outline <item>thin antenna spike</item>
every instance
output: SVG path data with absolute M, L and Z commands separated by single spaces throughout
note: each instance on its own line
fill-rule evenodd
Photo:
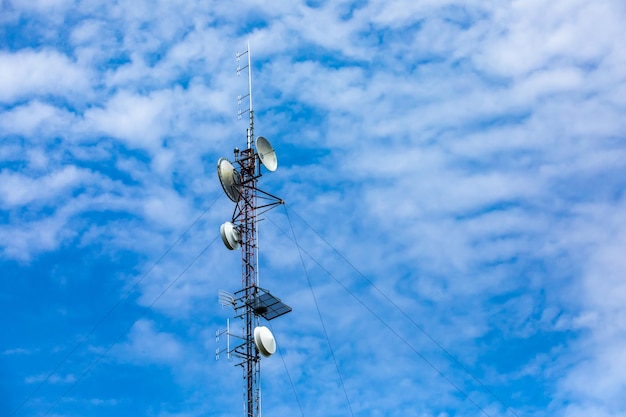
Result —
M 248 70 L 248 75 L 249 95 L 248 93 L 249 99 L 250 125 L 248 137 L 248 149 L 252 149 L 252 139 L 254 135 L 254 122 L 253 115 L 252 84 L 251 59 L 250 44 L 248 40 L 247 46 L 248 66 L 247 64 Z
M 227 357 L 229 361 L 233 359 L 231 359 L 230 338 L 230 322 L 228 318 L 227 320 Z

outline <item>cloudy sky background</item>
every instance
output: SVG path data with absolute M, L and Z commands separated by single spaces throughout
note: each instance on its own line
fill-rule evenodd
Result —
M 626 416 L 626 257 L 626 52 L 623 29 L 626 5 L 620 0 L 488 1 L 456 0 L 219 2 L 187 0 L 149 1 L 0 0 L 0 300 L 4 313 L 0 319 L 0 416 L 229 416 L 242 414 L 242 372 L 223 357 L 215 362 L 216 332 L 233 313 L 218 306 L 217 291 L 240 288 L 240 253 L 226 251 L 218 237 L 219 225 L 231 217 L 233 205 L 223 194 L 214 169 L 218 159 L 245 145 L 246 120 L 237 120 L 237 96 L 247 92 L 246 76 L 237 77 L 235 54 L 252 45 L 255 132 L 268 137 L 278 152 L 279 169 L 262 177 L 261 187 L 287 201 L 260 222 L 260 282 L 295 310 L 271 323 L 281 353 L 262 361 L 263 410 L 271 416 Z

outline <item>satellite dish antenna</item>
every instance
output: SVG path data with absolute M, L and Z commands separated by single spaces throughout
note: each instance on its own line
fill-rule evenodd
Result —
M 268 170 L 272 172 L 277 169 L 277 158 L 275 150 L 267 139 L 259 135 L 256 140 L 256 147 L 260 161 Z
M 220 233 L 223 241 L 226 247 L 230 250 L 235 250 L 239 249 L 241 240 L 241 236 L 238 228 L 236 228 L 234 224 L 230 222 L 226 222 L 220 226 Z
M 268 328 L 264 326 L 259 326 L 254 329 L 254 342 L 256 346 L 259 351 L 263 356 L 268 357 L 275 353 L 276 349 L 276 344 L 274 336 Z
M 225 193 L 233 202 L 237 202 L 241 196 L 240 189 L 240 185 L 241 181 L 239 172 L 237 171 L 229 160 L 225 158 L 220 158 L 217 165 L 218 176 Z

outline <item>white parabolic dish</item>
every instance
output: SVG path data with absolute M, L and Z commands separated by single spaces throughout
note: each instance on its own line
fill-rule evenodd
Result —
M 222 186 L 226 194 L 233 202 L 237 202 L 240 197 L 240 185 L 241 181 L 239 172 L 234 167 L 230 161 L 225 158 L 220 158 L 217 165 L 218 176 Z
M 254 329 L 254 341 L 256 346 L 259 351 L 263 356 L 268 357 L 275 353 L 276 349 L 276 344 L 274 336 L 268 328 L 264 326 L 259 326 Z
M 241 240 L 240 232 L 232 222 L 226 222 L 220 226 L 220 233 L 223 241 L 225 245 L 228 249 L 233 250 L 239 249 Z
M 259 158 L 261 162 L 268 170 L 272 172 L 277 169 L 277 158 L 275 150 L 267 139 L 259 135 L 256 140 L 256 147 Z

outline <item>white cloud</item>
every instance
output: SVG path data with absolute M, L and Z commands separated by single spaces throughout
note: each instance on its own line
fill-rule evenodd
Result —
M 30 49 L 25 49 L 15 52 L 0 52 L 0 102 L 10 102 L 37 95 L 53 95 L 75 100 L 82 101 L 82 97 L 89 95 L 90 83 L 90 74 L 66 56 L 53 49 L 43 49 L 38 51 Z
M 115 347 L 113 354 L 125 360 L 137 363 L 152 363 L 174 365 L 180 362 L 184 359 L 185 349 L 183 345 L 174 334 L 160 331 L 156 327 L 154 322 L 145 319 L 141 319 L 135 323 L 128 336 L 128 341 Z
M 564 357 L 572 363 L 559 381 L 558 400 L 571 399 L 571 404 L 566 411 L 567 416 L 579 416 L 584 411 L 599 415 L 614 415 L 623 411 L 623 395 L 626 388 L 626 363 L 623 359 L 622 347 L 626 339 L 626 309 L 622 301 L 626 295 L 626 285 L 622 272 L 626 266 L 621 254 L 626 234 L 626 218 L 623 214 L 624 200 L 613 206 L 599 205 L 583 207 L 570 225 L 571 231 L 563 236 L 571 249 L 578 248 L 577 253 L 586 258 L 582 280 L 574 283 L 573 291 L 581 296 L 567 301 L 578 313 L 570 325 L 582 332 L 581 338 L 571 343 L 571 349 Z M 594 381 L 591 387 L 588 381 Z
M 74 2 L 74 0 L 31 0 L 33 1 L 25 0 L 10 0 L 11 6 L 18 10 L 23 11 L 31 11 L 42 13 L 50 12 L 51 10 L 56 11 L 64 11 L 71 6 Z
M 22 348 L 15 348 L 11 349 L 7 349 L 1 352 L 2 355 L 29 355 L 35 352 L 32 352 L 34 351 L 28 349 Z
M 82 216 L 90 212 L 142 213 L 142 200 L 146 195 L 135 196 L 132 188 L 118 188 L 121 184 L 87 170 L 69 166 L 50 173 L 40 178 L 33 178 L 27 175 L 12 173 L 7 170 L 2 171 L 3 180 L 0 189 L 1 202 L 12 221 L 7 224 L 0 225 L 0 247 L 4 256 L 25 261 L 30 260 L 36 254 L 57 249 L 60 244 L 81 235 L 83 228 Z
M 75 232 L 65 228 L 69 215 L 67 210 L 59 210 L 54 215 L 40 220 L 30 221 L 24 224 L 15 223 L 8 226 L 4 225 L 0 226 L 0 247 L 5 258 L 27 261 L 31 259 L 34 254 L 57 249 L 60 241 L 68 238 L 74 236 Z
M 62 194 L 66 194 L 68 189 L 74 188 L 85 181 L 89 181 L 91 174 L 88 170 L 80 170 L 73 166 L 70 166 L 63 169 L 45 176 L 36 180 L 26 176 L 5 171 L 0 172 L 0 201 L 5 208 L 11 208 L 15 206 L 26 206 L 36 201 L 47 200 L 51 199 L 52 197 L 57 198 Z
M 224 91 L 215 92 L 195 83 L 184 89 L 177 85 L 167 89 L 153 91 L 147 94 L 136 93 L 126 89 L 120 90 L 101 106 L 88 109 L 84 114 L 84 122 L 81 126 L 81 137 L 88 142 L 94 140 L 85 132 L 94 132 L 99 136 L 111 137 L 121 142 L 132 150 L 145 150 L 152 156 L 165 152 L 171 152 L 161 148 L 167 140 L 167 146 L 177 153 L 178 158 L 198 157 L 209 148 L 220 145 L 231 131 L 232 127 L 221 129 L 224 110 Z M 196 151 L 187 153 L 188 146 Z
M 546 5 L 539 1 L 514 1 L 497 7 L 494 15 L 496 24 L 490 32 L 485 47 L 477 56 L 476 63 L 485 71 L 499 75 L 517 77 L 556 64 L 594 65 L 610 52 L 619 28 L 618 18 L 620 7 L 618 2 L 591 3 L 580 1 L 557 1 Z
M 49 376 L 49 378 L 47 374 L 40 374 L 42 375 L 30 376 L 25 378 L 25 384 L 38 384 L 45 380 L 52 384 L 71 384 L 75 383 L 77 379 L 75 375 L 71 374 L 68 374 L 64 376 L 60 376 L 56 374 Z
M 24 105 L 18 106 L 4 112 L 0 113 L 0 127 L 6 134 L 26 136 L 34 143 L 43 143 L 47 140 L 60 137 L 67 137 L 72 135 L 77 121 L 76 115 L 60 108 L 38 100 L 34 100 Z
M 154 189 L 148 192 L 144 203 L 143 201 L 146 220 L 150 220 L 162 225 L 167 224 L 171 226 L 184 227 L 191 217 L 192 209 L 188 206 L 188 202 L 173 190 L 163 189 Z
M 101 40 L 100 38 L 103 31 L 108 31 L 108 29 L 105 21 L 94 19 L 87 19 L 79 23 L 78 23 L 71 33 L 70 38 L 73 44 L 77 46 L 82 45 L 98 44 Z
M 146 96 L 138 95 L 123 91 L 114 96 L 100 109 L 90 109 L 85 112 L 85 122 L 103 135 L 109 135 L 124 141 L 132 148 L 138 148 L 152 150 L 160 148 L 166 132 L 170 104 L 166 95 L 157 93 Z

